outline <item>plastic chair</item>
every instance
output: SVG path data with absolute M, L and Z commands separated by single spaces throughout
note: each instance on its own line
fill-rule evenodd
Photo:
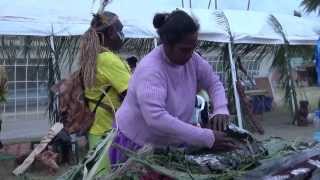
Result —
M 200 125 L 201 121 L 201 111 L 204 110 L 205 105 L 205 101 L 204 98 L 198 95 L 196 95 L 196 100 L 195 107 L 192 119 L 192 124 L 196 125 Z

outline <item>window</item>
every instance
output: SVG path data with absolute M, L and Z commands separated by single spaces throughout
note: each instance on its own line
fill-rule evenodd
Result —
M 30 50 L 28 56 L 23 56 L 23 51 L 25 47 L 24 41 L 17 37 L 13 38 L 11 37 L 9 40 L 7 39 L 0 45 L 9 47 L 11 52 L 7 49 L 3 47 L 0 58 L 0 65 L 4 66 L 7 72 L 8 78 L 8 91 L 7 102 L 2 106 L 0 110 L 5 120 L 6 119 L 23 119 L 34 118 L 39 119 L 39 118 L 43 119 L 47 109 L 48 99 L 48 64 L 46 59 L 41 59 L 38 54 Z M 8 52 L 4 51 L 8 50 Z

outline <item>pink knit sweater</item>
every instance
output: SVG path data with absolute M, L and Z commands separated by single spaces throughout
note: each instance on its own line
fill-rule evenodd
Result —
M 198 54 L 194 53 L 191 59 L 184 65 L 174 65 L 167 59 L 162 46 L 159 46 L 142 59 L 135 71 L 130 81 L 127 96 L 116 114 L 116 120 L 121 132 L 134 142 L 140 145 L 151 144 L 158 146 L 169 145 L 176 145 L 185 144 L 203 147 L 212 147 L 215 139 L 212 130 L 200 128 L 190 125 L 195 103 L 195 97 L 199 89 L 205 89 L 209 94 L 213 103 L 214 110 L 214 114 L 228 114 L 227 103 L 223 86 L 218 77 L 212 70 L 211 66 L 201 57 Z

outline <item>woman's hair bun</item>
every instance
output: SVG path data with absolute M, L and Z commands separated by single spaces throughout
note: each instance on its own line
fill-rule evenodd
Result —
M 167 17 L 169 14 L 167 13 L 158 13 L 154 16 L 153 20 L 153 24 L 156 29 L 160 28 L 166 21 Z

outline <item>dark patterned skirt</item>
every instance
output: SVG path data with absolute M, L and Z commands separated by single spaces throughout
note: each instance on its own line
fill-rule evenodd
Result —
M 117 144 L 121 146 L 126 149 L 137 152 L 142 146 L 141 146 L 137 144 L 127 137 L 119 130 L 118 129 L 117 134 L 113 142 L 113 144 Z M 109 156 L 111 164 L 113 167 L 117 167 L 117 164 L 122 163 L 124 163 L 128 158 L 119 148 L 115 147 L 111 147 L 109 151 Z

